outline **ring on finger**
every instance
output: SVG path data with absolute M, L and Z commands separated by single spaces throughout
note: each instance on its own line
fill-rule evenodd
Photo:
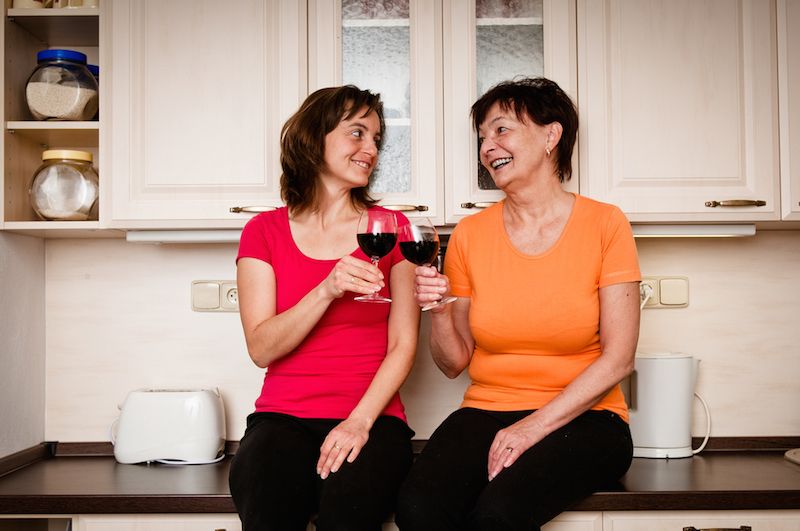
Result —
M 508 452 L 513 452 L 513 448 L 511 447 L 506 447 L 505 451 L 506 450 Z
M 343 448 L 338 444 L 335 444 L 334 447 L 335 449 L 340 450 Z

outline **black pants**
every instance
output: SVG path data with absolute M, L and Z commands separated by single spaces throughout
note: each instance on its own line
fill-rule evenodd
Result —
M 316 473 L 316 465 L 324 437 L 341 421 L 334 419 L 303 419 L 276 413 L 252 413 L 247 420 L 247 428 L 232 462 L 229 479 L 231 493 L 245 531 L 305 531 L 312 516 L 317 513 L 317 530 L 352 530 L 367 531 L 380 530 L 382 523 L 394 509 L 397 492 L 412 463 L 411 438 L 414 434 L 405 423 L 396 417 L 382 416 L 374 423 L 367 443 L 353 463 L 344 462 L 339 470 L 323 481 Z
M 605 411 L 588 411 L 523 453 L 512 466 L 500 472 L 492 482 L 488 481 L 488 451 L 496 433 L 532 412 L 491 412 L 465 407 L 450 415 L 434 433 L 414 465 L 400 492 L 395 522 L 402 531 L 490 530 L 495 531 L 513 530 L 538 531 L 541 526 L 582 498 L 615 482 L 627 471 L 632 459 L 632 442 L 628 426 L 618 415 Z

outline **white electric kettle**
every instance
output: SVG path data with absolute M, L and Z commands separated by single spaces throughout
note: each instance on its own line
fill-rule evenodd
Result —
M 651 458 L 679 458 L 690 457 L 704 448 L 710 435 L 711 420 L 707 404 L 695 391 L 699 360 L 683 353 L 666 353 L 650 354 L 637 352 L 634 370 L 629 381 L 628 399 L 631 431 L 634 447 L 633 456 Z M 693 450 L 691 443 L 692 402 L 695 395 L 700 401 L 707 417 L 707 429 L 705 438 L 699 448 Z

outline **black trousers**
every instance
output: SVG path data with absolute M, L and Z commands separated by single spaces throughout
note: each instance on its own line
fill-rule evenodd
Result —
M 532 411 L 512 412 L 493 412 L 464 407 L 450 415 L 433 434 L 412 469 L 400 492 L 395 520 L 401 531 L 419 531 L 474 530 L 497 531 L 511 530 L 538 531 L 541 526 L 585 496 L 615 483 L 627 470 L 631 463 L 633 447 L 628 425 L 616 414 L 606 411 L 588 411 L 523 453 L 512 466 L 500 472 L 492 482 L 488 481 L 488 451 L 497 432 L 528 415 Z
M 305 531 L 312 516 L 317 514 L 316 525 L 319 531 L 338 530 L 379 531 L 383 522 L 394 509 L 397 492 L 412 463 L 411 430 L 401 419 L 383 415 L 374 423 L 367 443 L 353 463 L 344 462 L 340 469 L 323 480 L 316 474 L 316 465 L 324 437 L 341 421 L 336 419 L 304 419 L 276 413 L 252 413 L 247 420 L 247 428 L 232 462 L 229 478 L 230 490 L 245 531 Z

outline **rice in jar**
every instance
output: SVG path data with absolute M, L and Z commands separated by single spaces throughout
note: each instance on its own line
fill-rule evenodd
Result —
M 40 51 L 37 55 L 38 65 L 29 78 L 26 85 L 26 100 L 32 116 L 37 120 L 83 121 L 92 119 L 96 115 L 98 108 L 98 83 L 88 69 L 86 55 L 72 50 L 51 49 Z

